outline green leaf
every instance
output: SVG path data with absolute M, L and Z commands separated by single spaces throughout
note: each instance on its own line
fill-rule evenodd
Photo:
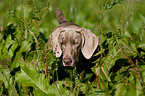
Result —
M 8 87 L 8 83 L 5 76 L 4 77 L 2 73 L 0 73 L 0 81 L 4 82 L 5 86 Z
M 31 47 L 31 43 L 28 41 L 26 40 L 21 43 L 21 47 L 19 51 L 22 52 L 27 52 Z
M 1 86 L 0 91 L 0 95 L 2 96 L 3 88 L 4 87 L 0 85 Z M 0 82 L 1 82 L 1 81 L 0 80 Z
M 16 15 L 19 17 L 23 17 L 24 15 L 24 18 L 29 18 L 30 17 L 32 13 L 32 9 L 27 5 L 22 4 L 18 6 L 16 10 Z
M 8 54 L 11 58 L 14 54 L 15 49 L 19 46 L 18 45 L 17 43 L 14 43 L 9 50 Z
M 102 50 L 93 55 L 93 56 L 97 56 L 104 53 L 105 49 L 102 49 Z
M 103 69 L 106 69 L 102 67 L 101 67 L 101 72 L 100 72 L 102 79 L 107 79 L 110 83 L 111 81 L 111 80 L 109 76 L 108 75 L 107 71 Z M 106 67 L 107 67 L 107 66 L 106 65 Z
M 145 42 L 143 42 L 139 44 L 138 47 L 144 49 L 145 51 Z
M 47 94 L 48 94 L 48 90 L 49 84 L 47 83 L 50 83 L 46 80 L 44 75 L 39 73 L 37 73 L 37 71 L 33 69 L 29 69 L 25 66 L 22 67 L 22 73 L 23 71 L 26 75 L 28 79 L 29 78 L 35 86 L 36 86 L 43 92 Z
M 123 2 L 123 0 L 114 0 L 113 3 L 114 4 L 118 4 Z
M 1 41 L 3 37 L 3 36 L 0 32 L 0 43 Z
M 62 82 L 58 82 L 56 86 L 56 84 L 50 85 L 49 84 L 49 80 L 45 78 L 45 75 L 41 73 L 38 73 L 34 68 L 32 64 L 30 62 L 29 64 L 21 60 L 20 63 L 21 68 L 21 72 L 18 72 L 15 77 L 16 81 L 23 86 L 32 86 L 34 89 L 34 94 L 38 96 L 46 95 L 53 96 L 61 96 L 61 94 L 65 94 L 63 95 L 69 94 L 69 91 L 64 88 L 63 89 Z
M 6 40 L 5 45 L 7 49 L 11 44 L 12 44 L 16 41 L 11 40 L 11 35 L 9 35 Z
M 12 63 L 10 70 L 12 71 L 13 69 L 19 66 L 19 60 L 22 56 L 22 53 L 20 52 L 16 52 L 16 55 L 13 62 Z
M 14 10 L 9 11 L 11 10 L 9 10 L 7 13 L 7 16 L 6 14 L 3 26 L 3 29 L 9 28 L 7 27 L 11 25 L 11 24 L 15 25 L 15 21 L 13 16 L 14 14 Z
M 3 46 L 5 42 L 1 42 L 0 45 L 0 54 L 2 57 L 2 52 Z
M 48 94 L 49 87 L 48 80 L 44 77 L 46 76 L 42 74 L 37 72 L 33 67 L 27 68 L 29 67 L 27 67 L 25 62 L 21 61 L 20 64 L 21 62 L 20 66 L 21 64 L 21 73 L 16 74 L 16 81 L 18 81 L 25 84 L 25 85 L 29 86 L 33 86 L 35 88 L 36 87 L 43 93 Z M 30 63 L 29 66 L 31 65 Z
M 64 96 L 62 95 L 67 96 L 69 96 L 67 95 L 73 96 L 71 92 L 64 87 L 63 88 L 63 83 L 65 82 L 59 81 L 49 87 L 49 92 L 48 93 L 53 96 L 55 95 L 56 96 Z
M 116 48 L 111 49 L 113 50 L 113 56 L 115 57 L 117 54 Z
M 144 82 L 145 80 L 145 65 L 141 65 L 140 67 L 141 71 L 142 69 L 141 74 Z M 144 85 L 144 87 L 145 87 L 145 86 Z
M 123 3 L 121 2 L 124 0 L 114 0 L 112 4 L 106 4 L 105 9 L 106 10 L 114 8 L 112 7 L 115 6 L 117 4 Z
M 0 70 L 3 72 L 0 72 L 0 82 L 1 80 L 4 84 L 6 88 L 8 88 L 10 83 L 10 73 L 9 69 L 5 69 L 2 67 L 0 67 Z
M 20 42 L 21 43 L 24 37 L 24 32 L 21 32 L 23 31 L 18 28 L 16 28 L 16 32 L 15 36 L 19 43 Z
M 104 92 L 99 88 L 93 88 L 94 93 L 87 96 L 105 96 L 105 92 Z
M 120 83 L 116 85 L 116 87 L 115 96 L 121 96 L 119 95 L 123 96 L 124 96 L 124 95 L 126 92 L 125 87 L 123 83 Z
M 8 91 L 9 96 L 19 96 L 16 89 L 15 90 L 15 85 L 13 84 L 9 86 Z
M 136 96 L 140 96 L 143 92 L 142 93 L 142 88 L 141 83 L 137 77 L 136 80 L 137 78 L 136 83 Z
M 137 51 L 136 44 L 134 43 L 132 43 L 130 44 L 133 52 L 134 53 L 138 52 Z
M 55 59 L 54 54 L 53 56 L 53 52 L 48 52 L 48 56 L 47 54 L 48 60 L 48 64 L 51 65 Z

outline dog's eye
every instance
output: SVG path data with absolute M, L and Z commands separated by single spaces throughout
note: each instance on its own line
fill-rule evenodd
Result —
M 60 41 L 61 46 L 64 42 L 63 43 L 64 38 L 64 36 Z
M 62 40 L 61 39 L 60 44 L 63 44 Z
M 63 40 L 62 41 L 61 39 L 60 44 L 63 45 Z
M 72 42 L 74 44 L 72 45 L 77 45 L 79 42 L 77 40 Z

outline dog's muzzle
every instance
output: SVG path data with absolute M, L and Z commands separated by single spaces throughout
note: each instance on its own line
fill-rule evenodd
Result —
M 74 66 L 74 60 L 70 58 L 64 58 L 63 61 L 63 66 Z

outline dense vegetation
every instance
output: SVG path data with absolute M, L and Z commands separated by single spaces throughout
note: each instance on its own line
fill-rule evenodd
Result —
M 145 6 L 145 0 L 0 0 L 0 44 L 0 95 L 17 96 L 24 96 L 28 95 L 33 96 L 76 96 L 80 95 L 101 96 L 145 96 Z M 50 50 L 47 49 L 47 41 L 52 31 L 58 24 L 55 15 L 55 11 L 58 6 L 61 9 L 68 20 L 74 22 L 82 27 L 89 29 L 96 34 L 99 38 L 99 42 L 100 50 L 95 56 L 101 55 L 99 56 L 101 57 L 94 61 L 95 65 L 92 69 L 97 76 L 96 80 L 91 83 L 89 79 L 91 74 L 88 74 L 85 78 L 87 82 L 82 82 L 81 75 L 76 74 L 76 69 L 65 69 L 71 76 L 62 80 L 58 77 L 58 71 L 60 66 L 62 65 L 58 58 L 55 58 Z M 52 82 L 55 74 L 56 80 L 52 84 L 51 80 Z

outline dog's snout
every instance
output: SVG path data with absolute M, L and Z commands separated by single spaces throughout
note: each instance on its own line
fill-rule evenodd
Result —
M 72 62 L 72 59 L 68 58 L 69 59 L 64 59 L 63 61 L 63 65 L 66 66 L 71 66 Z

